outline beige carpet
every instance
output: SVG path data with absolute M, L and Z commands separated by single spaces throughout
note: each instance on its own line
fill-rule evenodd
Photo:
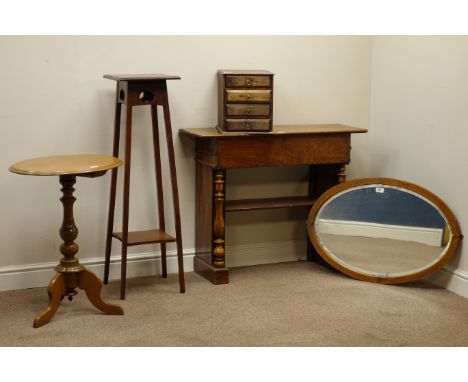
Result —
M 122 303 L 125 310 L 125 316 L 105 316 L 93 308 L 82 291 L 72 302 L 64 301 L 50 323 L 38 329 L 31 328 L 35 314 L 45 307 L 47 299 L 45 288 L 0 292 L 0 346 L 468 346 L 468 299 L 423 282 L 412 283 L 404 286 L 378 285 L 355 280 L 308 262 L 294 262 L 231 269 L 231 284 L 215 286 L 193 273 L 186 274 L 187 290 L 185 295 L 179 294 L 176 274 L 166 280 L 154 277 L 127 280 L 127 300 Z M 104 296 L 111 301 L 118 301 L 118 282 L 104 287 Z

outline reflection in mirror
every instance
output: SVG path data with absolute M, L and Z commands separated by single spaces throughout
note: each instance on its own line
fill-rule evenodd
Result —
M 427 191 L 409 183 L 396 181 L 391 184 L 381 183 L 361 184 L 354 180 L 355 186 L 348 188 L 340 184 L 341 191 L 328 193 L 317 202 L 320 206 L 313 211 L 309 217 L 309 232 L 314 245 L 325 260 L 343 271 L 348 270 L 352 276 L 364 279 L 368 276 L 376 279 L 370 281 L 389 282 L 392 278 L 396 282 L 416 279 L 410 276 L 422 274 L 427 270 L 442 264 L 442 260 L 448 260 L 447 252 L 455 238 L 458 244 L 459 235 L 457 223 L 454 216 L 451 224 L 440 208 L 450 212 L 442 201 Z M 456 235 L 452 232 L 455 223 Z M 401 185 L 409 185 L 411 189 Z M 421 189 L 425 192 L 415 192 Z

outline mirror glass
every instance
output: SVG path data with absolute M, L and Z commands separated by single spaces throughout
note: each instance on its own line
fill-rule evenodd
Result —
M 353 181 L 349 187 L 344 184 L 337 186 L 338 190 L 330 190 L 316 202 L 320 205 L 309 216 L 309 234 L 315 247 L 325 260 L 337 268 L 354 277 L 379 282 L 400 282 L 413 280 L 439 268 L 445 263 L 454 251 L 460 235 L 456 221 L 444 203 L 433 194 L 412 184 L 399 181 L 373 182 L 365 182 Z

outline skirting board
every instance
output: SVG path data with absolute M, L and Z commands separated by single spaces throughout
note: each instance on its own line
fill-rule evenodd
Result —
M 49 281 L 53 275 L 53 270 L 58 262 L 49 262 L 45 263 L 32 264 L 21 266 L 4 267 L 0 269 L 0 291 L 31 288 L 47 286 Z M 159 274 L 161 273 L 160 253 L 139 253 L 127 255 L 127 278 L 141 277 Z M 80 263 L 95 273 L 102 279 L 104 270 L 104 256 L 97 258 L 80 259 Z M 118 280 L 120 277 L 120 257 L 111 257 L 111 262 L 109 280 Z M 168 251 L 167 256 L 167 269 L 168 273 L 177 273 L 177 261 L 176 254 Z M 184 253 L 184 270 L 189 271 L 193 270 L 193 250 Z
M 306 245 L 305 241 L 292 241 L 272 242 L 231 246 L 226 247 L 226 259 L 228 267 L 244 266 L 249 265 L 293 261 L 306 258 Z M 47 286 L 53 274 L 53 269 L 59 261 L 6 267 L 0 268 L 0 291 L 23 289 Z M 146 253 L 128 254 L 127 261 L 127 278 L 151 276 L 161 274 L 161 266 L 160 253 L 150 252 Z M 82 264 L 102 278 L 104 270 L 104 256 L 79 260 Z M 109 280 L 120 280 L 120 255 L 111 258 Z M 167 273 L 174 273 L 178 272 L 176 250 L 167 251 Z M 193 265 L 194 249 L 184 249 L 184 272 L 193 272 Z
M 226 259 L 229 267 L 302 260 L 306 258 L 306 241 L 283 241 L 281 242 L 272 242 L 234 246 L 227 246 L 226 251 Z M 0 268 L 0 291 L 41 287 L 47 286 L 57 262 L 44 263 Z M 427 277 L 426 280 L 464 297 L 468 298 L 468 273 L 459 270 L 447 265 L 439 271 Z M 157 275 L 161 272 L 159 253 L 128 254 L 127 265 L 127 278 Z M 84 259 L 80 261 L 101 278 L 103 274 L 104 266 L 103 257 Z M 187 273 L 193 271 L 193 265 L 194 249 L 185 249 L 184 254 L 184 268 Z M 120 257 L 111 258 L 110 280 L 117 280 L 120 276 Z M 167 258 L 168 273 L 177 273 L 176 251 L 168 251 Z
M 426 277 L 425 280 L 462 296 L 468 299 L 468 272 L 466 272 L 456 269 L 450 265 L 446 265 L 440 270 Z

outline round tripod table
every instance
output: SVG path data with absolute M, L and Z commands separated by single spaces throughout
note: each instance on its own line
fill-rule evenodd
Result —
M 70 301 L 77 294 L 76 287 L 83 289 L 91 303 L 98 309 L 107 314 L 120 315 L 125 314 L 120 306 L 107 303 L 101 299 L 100 293 L 103 285 L 101 281 L 95 274 L 84 267 L 75 256 L 78 251 L 78 245 L 74 242 L 79 232 L 74 222 L 73 213 L 73 204 L 76 199 L 73 195 L 75 182 L 77 176 L 94 178 L 104 175 L 107 170 L 120 166 L 123 162 L 116 157 L 93 155 L 66 155 L 37 158 L 23 161 L 12 165 L 9 169 L 12 172 L 23 175 L 48 176 L 59 176 L 59 181 L 62 186 L 61 190 L 64 195 L 60 198 L 64 209 L 63 221 L 60 231 L 60 236 L 64 241 L 60 248 L 63 257 L 55 268 L 56 273 L 49 283 L 47 292 L 49 299 L 48 307 L 35 318 L 32 326 L 36 328 L 48 323 L 56 312 L 62 299 L 67 296 Z

